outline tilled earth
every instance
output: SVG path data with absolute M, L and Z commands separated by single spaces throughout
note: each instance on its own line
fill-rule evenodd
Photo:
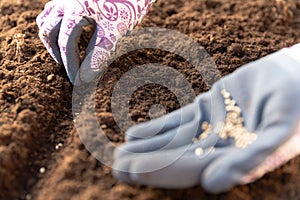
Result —
M 112 177 L 110 168 L 103 165 L 86 150 L 80 139 L 74 126 L 72 111 L 72 93 L 73 87 L 69 82 L 63 67 L 55 63 L 39 40 L 35 18 L 42 10 L 46 0 L 0 0 L 0 7 L 0 150 L 0 199 L 136 199 L 140 200 L 163 199 L 300 199 L 299 167 L 300 158 L 295 158 L 287 164 L 256 182 L 245 186 L 240 186 L 227 193 L 219 195 L 209 195 L 199 187 L 186 190 L 167 190 L 155 189 L 142 186 L 131 186 L 119 182 Z M 139 27 L 161 27 L 178 31 L 192 38 L 205 48 L 215 61 L 219 72 L 223 76 L 232 72 L 240 66 L 283 48 L 300 42 L 300 2 L 296 0 L 255 0 L 251 1 L 237 0 L 159 0 L 152 7 L 150 12 Z M 117 127 L 111 110 L 111 96 L 115 85 L 126 72 L 138 65 L 149 63 L 159 63 L 173 68 L 184 75 L 192 86 L 196 94 L 206 91 L 210 86 L 203 79 L 198 71 L 183 58 L 175 54 L 157 49 L 144 49 L 129 53 L 115 60 L 110 66 L 101 80 L 96 95 L 96 113 L 102 127 L 111 141 L 120 144 L 124 141 L 124 132 Z M 160 103 L 168 113 L 180 107 L 178 100 L 174 94 L 166 88 L 156 84 L 148 84 L 135 91 L 130 100 L 130 116 L 135 123 L 145 121 L 150 119 L 148 112 L 152 105 Z M 87 43 L 87 32 L 81 42 L 82 46 Z M 130 45 L 130 38 L 124 38 L 124 45 Z

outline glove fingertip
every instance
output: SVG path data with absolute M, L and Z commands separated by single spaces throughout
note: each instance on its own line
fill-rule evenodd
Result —
M 223 187 L 225 186 L 220 187 L 218 183 L 214 178 L 210 177 L 205 177 L 205 174 L 204 176 L 205 178 L 202 177 L 201 184 L 202 188 L 207 192 L 213 194 L 219 194 L 227 191 L 230 190 L 230 187 L 226 188 Z
M 80 68 L 79 69 L 79 76 L 82 82 L 88 83 L 92 81 L 99 73 L 100 72 L 96 70 L 95 67 L 92 66 L 92 53 L 91 53 L 87 55 L 81 64 Z
M 228 191 L 238 182 L 239 178 L 237 173 L 232 172 L 230 165 L 223 166 L 219 159 L 209 165 L 204 171 L 201 178 L 201 185 L 204 189 L 206 191 L 213 194 L 218 194 L 223 193 Z
M 109 58 L 110 54 L 110 53 L 106 51 L 99 47 L 96 47 L 87 55 L 86 56 L 81 64 L 79 71 L 80 75 L 80 79 L 84 82 L 88 83 L 92 81 L 102 73 L 104 73 L 107 66 L 105 63 Z
M 120 159 L 121 158 L 125 155 L 126 155 L 127 152 L 124 150 L 124 145 L 127 145 L 127 143 L 123 144 L 123 145 L 119 147 L 114 150 L 113 158 L 116 160 Z
M 121 171 L 117 170 L 113 170 L 112 173 L 113 177 L 118 180 L 125 182 L 129 182 L 130 181 L 129 174 L 126 172 Z
M 133 183 L 131 179 L 129 171 L 131 163 L 131 162 L 130 158 L 119 158 L 121 159 L 116 159 L 113 164 L 112 169 L 113 169 L 112 172 L 113 177 L 120 181 L 128 183 Z
M 53 27 L 52 31 L 49 34 L 49 44 L 51 48 L 51 55 L 55 61 L 61 65 L 63 65 L 63 61 L 61 57 L 61 54 L 60 49 L 58 45 L 58 38 L 59 32 L 61 25 L 61 19 L 58 24 Z

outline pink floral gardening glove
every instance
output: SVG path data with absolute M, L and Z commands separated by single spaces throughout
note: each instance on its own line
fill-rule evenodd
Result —
M 146 14 L 150 6 L 155 0 L 63 0 L 52 0 L 45 5 L 45 9 L 37 18 L 37 23 L 40 30 L 39 36 L 53 58 L 59 63 L 64 65 L 71 82 L 74 84 L 77 73 L 80 67 L 93 71 L 98 71 L 101 64 L 109 58 L 110 52 L 114 50 L 117 42 L 128 30 L 132 30 L 136 24 L 140 22 Z M 86 55 L 81 64 L 79 53 L 79 49 L 78 45 L 82 31 L 82 27 L 92 23 L 96 26 L 95 31 L 86 50 Z M 80 79 L 87 79 L 90 77 L 80 77 Z M 83 74 L 81 72 L 81 76 L 88 76 Z

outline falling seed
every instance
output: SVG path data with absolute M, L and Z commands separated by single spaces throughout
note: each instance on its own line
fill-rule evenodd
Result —
M 202 148 L 198 148 L 196 149 L 195 150 L 195 155 L 200 156 L 204 153 L 203 149 Z
M 45 173 L 46 169 L 43 167 L 41 168 L 39 169 L 41 170 L 39 170 L 41 174 Z

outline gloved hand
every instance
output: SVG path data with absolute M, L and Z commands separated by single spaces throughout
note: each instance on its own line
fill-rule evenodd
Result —
M 124 182 L 141 184 L 164 188 L 186 188 L 201 184 L 206 191 L 213 193 L 218 193 L 230 190 L 234 186 L 238 184 L 244 184 L 254 181 L 266 173 L 283 164 L 300 153 L 300 130 L 294 130 L 299 121 L 300 111 L 300 62 L 290 56 L 289 49 L 285 49 L 244 66 L 214 84 L 210 91 L 197 97 L 193 103 L 162 117 L 131 127 L 126 133 L 128 142 L 115 149 L 113 171 L 114 177 Z
M 52 0 L 46 4 L 44 11 L 37 17 L 37 23 L 40 30 L 39 36 L 49 52 L 57 62 L 64 65 L 71 82 L 74 83 L 78 70 L 81 65 L 81 79 L 89 79 L 92 71 L 97 71 L 102 63 L 108 59 L 110 52 L 114 50 L 117 40 L 129 30 L 133 29 L 135 25 L 141 21 L 147 12 L 150 6 L 155 0 L 71 0 L 67 1 L 57 0 Z M 90 24 L 95 24 L 95 30 L 90 42 L 86 50 L 86 56 L 81 64 L 78 45 L 82 31 L 82 27 Z

